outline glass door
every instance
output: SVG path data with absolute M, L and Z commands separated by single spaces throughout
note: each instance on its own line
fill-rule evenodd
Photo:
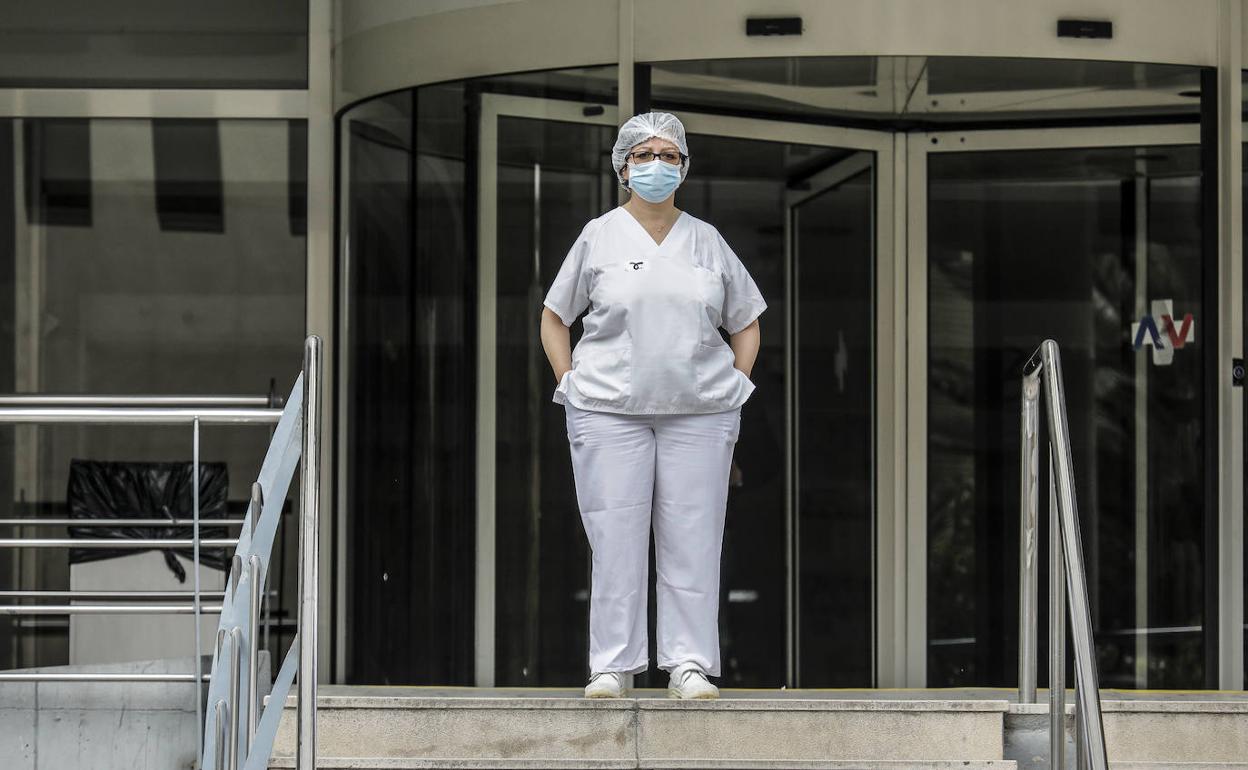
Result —
M 802 181 L 791 184 L 787 192 L 793 338 L 791 393 L 794 498 L 789 545 L 792 561 L 793 633 L 793 674 L 796 686 L 869 687 L 875 683 L 874 577 L 876 557 L 874 387 L 875 376 L 874 287 L 876 157 L 870 152 L 851 152 Z
M 583 685 L 588 645 L 589 552 L 578 512 L 562 407 L 550 401 L 555 384 L 537 333 L 542 300 L 568 250 L 586 222 L 615 206 L 615 184 L 602 152 L 614 142 L 615 127 L 604 106 L 597 115 L 585 116 L 579 104 L 485 93 L 482 97 L 481 220 L 479 231 L 479 341 L 478 416 L 477 683 L 505 686 Z M 573 328 L 573 341 L 580 337 L 580 321 Z
M 762 346 L 752 376 L 757 388 L 746 407 L 732 472 L 723 560 L 720 622 L 724 687 L 871 686 L 876 682 L 877 608 L 877 391 L 893 381 L 877 376 L 877 314 L 888 311 L 877 298 L 881 230 L 876 212 L 882 178 L 891 183 L 891 137 L 878 133 L 679 112 L 688 130 L 693 169 L 677 195 L 678 207 L 716 226 L 749 269 L 770 305 L 761 320 Z M 483 96 L 480 195 L 480 430 L 477 584 L 477 684 L 572 687 L 585 681 L 590 558 L 577 511 L 561 410 L 549 400 L 554 384 L 534 329 L 542 297 L 583 223 L 615 206 L 617 186 L 607 156 L 617 125 L 612 107 L 491 94 Z M 637 686 L 664 684 L 654 671 Z
M 927 376 L 922 430 L 913 434 L 926 448 L 926 681 L 929 686 L 1011 685 L 1016 680 L 1019 374 L 1024 361 L 1045 337 L 1057 340 L 1062 352 L 1092 618 L 1103 687 L 1183 689 L 1206 686 L 1213 590 L 1211 537 L 1216 531 L 1216 491 L 1210 487 L 1213 387 L 1207 366 L 1216 348 L 1216 260 L 1207 259 L 1202 223 L 1202 160 L 1196 126 L 1033 131 L 937 133 L 912 137 L 911 180 L 925 200 L 927 221 L 914 220 L 911 269 L 926 274 L 925 301 L 914 314 L 927 328 L 911 327 L 925 358 L 910 365 Z

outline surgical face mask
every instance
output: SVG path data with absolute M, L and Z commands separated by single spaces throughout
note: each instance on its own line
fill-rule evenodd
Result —
M 668 198 L 679 185 L 681 181 L 680 166 L 658 159 L 646 163 L 628 166 L 629 170 L 628 184 L 629 188 L 648 202 L 658 203 Z

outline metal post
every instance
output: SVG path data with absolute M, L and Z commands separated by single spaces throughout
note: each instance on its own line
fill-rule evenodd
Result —
M 314 770 L 316 762 L 316 705 L 318 669 L 317 652 L 318 569 L 319 555 L 318 541 L 320 478 L 319 456 L 320 446 L 322 346 L 320 337 L 310 336 L 305 344 L 301 474 L 301 507 L 299 555 L 299 598 L 298 621 L 299 660 L 298 675 L 299 683 L 296 770 Z
M 249 576 L 250 600 L 248 610 L 248 625 L 247 636 L 249 645 L 248 658 L 247 728 L 245 747 L 249 755 L 254 739 L 257 725 L 258 695 L 258 659 L 259 607 L 262 600 L 261 577 L 261 558 L 254 553 L 249 560 Z
M 228 766 L 229 770 L 239 770 L 238 757 L 239 719 L 241 715 L 240 702 L 240 687 L 242 640 L 242 630 L 236 626 L 229 632 L 230 646 L 230 656 L 228 674 L 228 704 L 231 713 L 228 728 L 229 743 L 228 752 L 229 761 Z
M 214 735 L 215 747 L 214 762 L 215 770 L 225 770 L 224 758 L 227 728 L 225 726 L 229 719 L 229 711 L 228 706 L 224 700 L 218 700 L 215 706 L 215 728 Z
M 225 724 L 222 720 L 221 709 L 227 705 L 225 699 L 219 699 L 214 707 L 213 741 L 215 746 L 214 761 L 214 767 L 223 770 L 225 766 L 224 752 L 226 741 L 223 735 L 222 731 Z M 225 648 L 227 637 L 227 630 L 218 627 L 215 644 L 214 663 L 214 673 L 219 671 L 220 667 L 225 664 Z
M 1088 770 L 1090 761 L 1086 737 L 1086 732 L 1083 726 L 1083 717 L 1082 713 L 1079 709 L 1077 699 L 1076 702 L 1076 717 L 1074 721 L 1074 729 L 1075 737 L 1074 744 L 1075 748 L 1076 770 Z
M 270 636 L 272 624 L 272 612 L 273 598 L 267 587 L 270 579 L 270 575 L 267 571 L 265 575 L 264 588 L 265 601 L 264 604 L 264 618 L 263 623 L 264 633 L 263 646 L 266 651 L 272 651 Z
M 262 484 L 258 481 L 252 483 L 251 492 L 251 497 L 249 505 L 249 511 L 251 515 L 251 529 L 253 536 L 258 524 L 258 521 L 263 512 L 264 496 Z
M 199 524 L 200 516 L 199 493 L 199 422 L 198 417 L 192 422 L 193 444 L 192 494 L 193 498 L 192 525 L 193 557 L 192 570 L 194 574 L 193 580 L 194 630 L 194 670 L 196 677 L 195 709 L 197 728 L 197 753 L 202 756 L 204 749 L 203 681 L 201 627 L 201 588 L 199 567 L 200 561 L 200 531 Z
M 248 636 L 249 650 L 248 657 L 249 675 L 246 745 L 248 756 L 254 741 L 258 718 L 258 681 L 259 625 L 260 609 L 264 596 L 261 574 L 262 563 L 259 555 L 253 553 L 249 559 L 249 577 L 250 595 L 248 619 Z M 253 483 L 251 490 L 250 513 L 250 523 L 253 548 L 258 524 L 263 512 L 264 497 L 262 484 L 258 481 Z
M 1039 377 L 1038 373 L 1024 377 L 1022 385 L 1020 465 L 1021 469 L 1020 500 L 1019 607 L 1019 658 L 1018 681 L 1020 703 L 1035 703 L 1037 684 L 1037 619 L 1038 577 L 1037 549 L 1039 462 Z
M 1049 595 L 1049 684 L 1050 736 L 1050 769 L 1061 770 L 1065 765 L 1065 612 L 1064 571 L 1062 557 L 1061 531 L 1057 513 L 1057 498 L 1054 476 L 1055 469 L 1050 445 L 1049 460 L 1049 546 L 1050 568 Z
M 1075 664 L 1077 695 L 1090 757 L 1094 770 L 1107 770 L 1105 744 L 1099 697 L 1099 685 L 1086 584 L 1085 572 L 1073 478 L 1073 468 L 1059 350 L 1054 340 L 1046 340 L 1041 346 L 1051 442 L 1055 463 L 1058 510 L 1060 520 L 1072 636 L 1076 651 Z

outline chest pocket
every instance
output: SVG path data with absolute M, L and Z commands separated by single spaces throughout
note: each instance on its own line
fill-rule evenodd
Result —
M 701 298 L 708 311 L 708 317 L 711 321 L 713 329 L 718 327 L 721 321 L 721 312 L 725 298 L 725 288 L 721 275 L 714 270 L 694 264 L 691 269 Z

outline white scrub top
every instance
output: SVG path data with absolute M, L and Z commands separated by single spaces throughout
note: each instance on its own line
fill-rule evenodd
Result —
M 572 366 L 555 389 L 552 401 L 582 409 L 629 414 L 692 414 L 725 411 L 743 405 L 756 386 L 734 365 L 735 355 L 718 331 L 721 326 L 733 335 L 751 323 L 768 307 L 751 276 L 715 227 L 683 211 L 660 245 L 624 207 L 618 207 L 588 222 L 563 262 L 543 303 L 569 327 L 587 307 L 583 334 L 572 353 Z

